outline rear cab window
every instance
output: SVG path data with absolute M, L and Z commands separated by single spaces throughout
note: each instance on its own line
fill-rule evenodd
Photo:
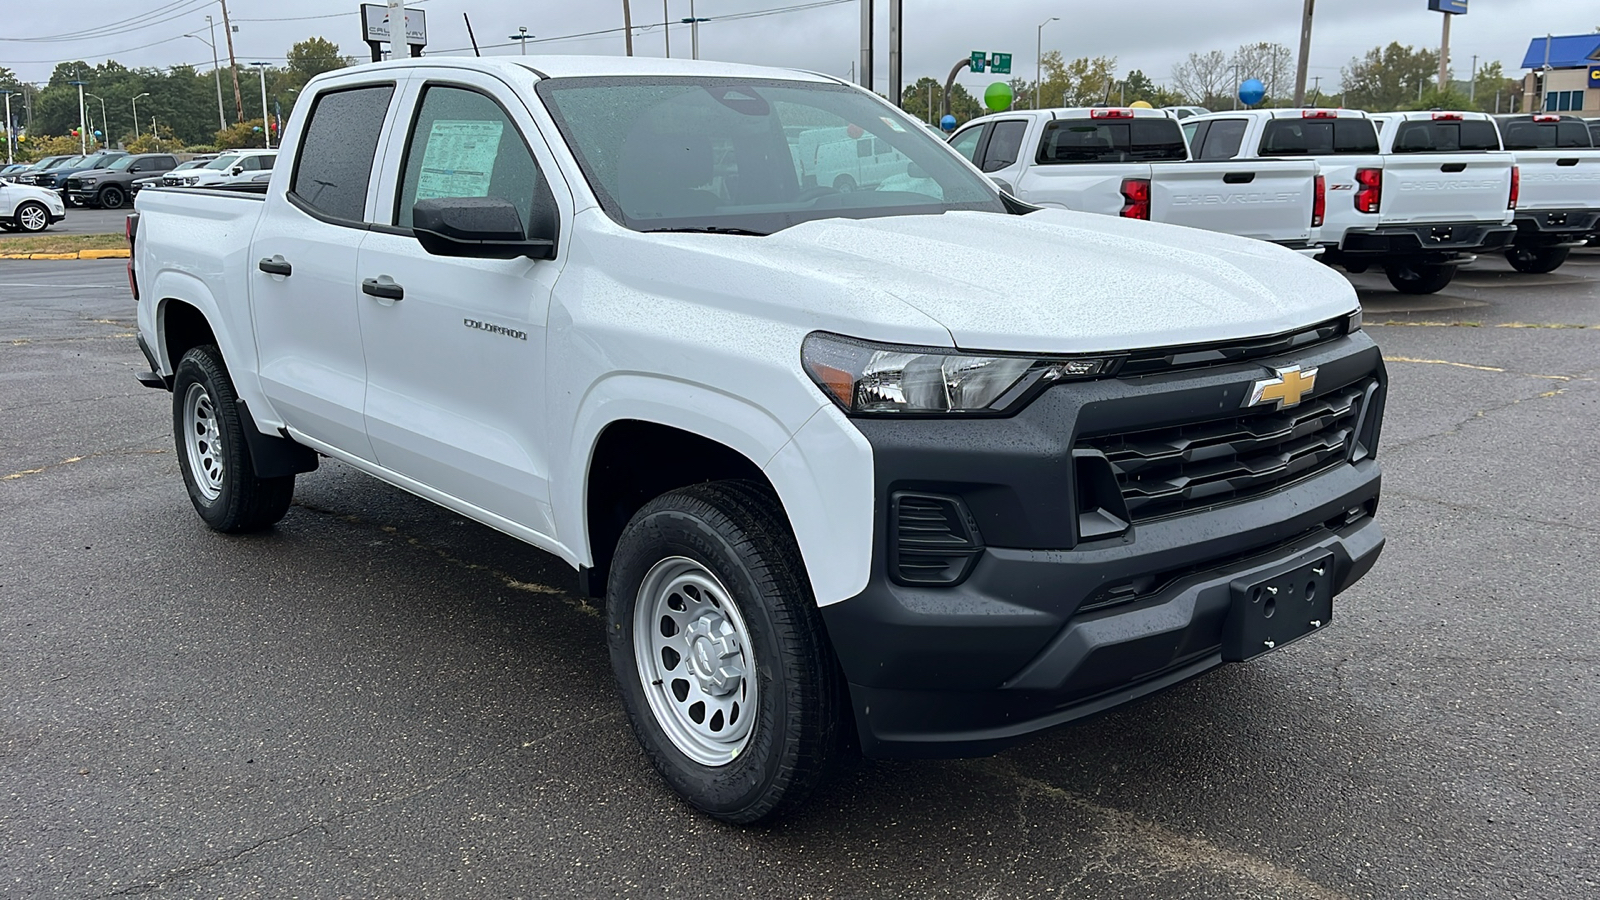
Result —
M 1474 152 L 1497 151 L 1501 149 L 1499 134 L 1492 122 L 1481 120 L 1455 121 L 1415 120 L 1399 122 L 1393 145 L 1393 153 L 1440 152 Z
M 1527 118 L 1504 123 L 1503 130 L 1505 149 L 1516 151 L 1589 148 L 1593 146 L 1588 127 L 1581 121 L 1567 121 L 1543 123 Z
M 1187 160 L 1188 154 L 1183 132 L 1174 119 L 1149 117 L 1117 120 L 1061 119 L 1047 122 L 1036 154 L 1036 162 L 1045 165 L 1085 163 L 1113 163 Z
M 1276 118 L 1269 121 L 1264 130 L 1258 155 L 1266 157 L 1296 155 L 1326 156 L 1335 155 L 1377 155 L 1379 151 L 1377 131 L 1372 120 L 1364 118 Z

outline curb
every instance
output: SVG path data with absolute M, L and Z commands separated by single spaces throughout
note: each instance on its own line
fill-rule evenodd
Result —
M 14 254 L 0 253 L 0 260 L 66 260 L 89 259 L 126 259 L 130 257 L 130 251 L 126 249 L 85 250 L 61 253 L 20 253 Z

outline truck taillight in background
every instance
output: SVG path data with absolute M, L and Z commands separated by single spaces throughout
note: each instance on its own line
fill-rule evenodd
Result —
M 1311 227 L 1320 227 L 1324 224 L 1326 211 L 1326 184 L 1325 177 L 1319 174 L 1315 178 L 1314 198 Z
M 1314 109 L 1316 110 L 1304 110 L 1302 113 L 1302 119 L 1334 119 L 1338 118 L 1337 112 L 1330 110 Z
M 1120 191 L 1125 199 L 1125 203 L 1120 213 L 1121 217 L 1133 219 L 1151 220 L 1151 180 L 1144 178 L 1124 178 Z
M 1357 191 L 1355 197 L 1355 205 L 1357 210 L 1362 213 L 1376 214 L 1380 211 L 1382 199 L 1382 186 L 1383 170 L 1374 168 L 1364 168 L 1356 170 Z
M 1131 108 L 1101 108 L 1097 109 L 1091 109 L 1090 116 L 1093 119 L 1107 118 L 1110 119 L 1130 119 L 1134 118 L 1134 114 Z
M 138 228 L 139 213 L 132 213 L 125 217 L 125 233 L 129 250 L 129 260 L 127 266 L 127 275 L 131 292 L 137 304 L 139 300 L 139 293 L 136 280 L 133 260 L 135 241 Z
M 1511 182 L 1508 206 L 1508 209 L 1516 209 L 1518 204 L 1520 193 L 1520 168 L 1517 166 L 1513 166 L 1511 172 Z

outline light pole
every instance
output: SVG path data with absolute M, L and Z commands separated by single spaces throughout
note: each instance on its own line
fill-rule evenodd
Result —
M 520 54 L 526 56 L 526 45 L 527 41 L 536 36 L 528 34 L 528 29 L 524 26 L 518 26 L 518 34 L 507 36 L 512 40 L 520 41 Z
M 691 11 L 691 16 L 686 18 L 680 19 L 681 23 L 691 25 L 691 39 L 692 51 L 691 58 L 698 61 L 698 23 L 710 21 L 710 19 L 702 17 L 696 17 L 694 14 L 694 5 L 693 0 L 690 3 Z
M 1059 21 L 1061 17 L 1052 17 L 1039 25 L 1036 31 L 1036 78 L 1034 96 L 1034 108 L 1041 108 L 1042 69 L 1042 29 L 1051 22 Z
M 132 100 L 133 119 L 135 128 L 135 138 L 137 139 L 141 132 L 141 127 L 139 123 L 139 118 L 137 114 L 137 100 L 142 97 L 150 97 L 149 92 L 143 92 L 133 97 Z
M 87 129 L 86 114 L 84 102 L 84 87 L 87 82 L 76 80 L 68 83 L 77 86 L 80 110 L 80 146 L 82 155 L 87 155 Z
M 269 63 L 260 61 L 248 63 L 253 67 L 257 67 L 260 76 L 261 94 L 263 113 L 263 123 L 262 127 L 266 149 L 272 149 L 270 123 L 268 117 L 266 101 L 265 73 Z
M 106 109 L 104 99 L 91 93 L 85 96 L 99 101 L 102 107 L 102 126 L 104 134 L 104 145 L 109 148 L 110 138 L 110 131 L 106 113 Z
M 663 32 L 665 51 L 665 56 L 671 59 L 670 44 L 670 14 L 668 6 L 668 0 L 662 0 L 663 6 Z
M 201 41 L 209 46 L 213 53 L 214 72 L 219 116 L 219 130 L 227 128 L 223 108 L 222 90 L 220 78 L 220 65 L 214 35 L 214 23 L 211 16 L 206 16 L 211 33 L 211 37 L 209 40 L 196 34 L 185 34 L 184 37 L 190 37 Z
M 15 92 L 10 90 L 3 90 L 0 94 L 4 96 L 7 161 L 8 166 L 14 162 L 14 147 L 13 122 L 11 114 L 10 97 Z

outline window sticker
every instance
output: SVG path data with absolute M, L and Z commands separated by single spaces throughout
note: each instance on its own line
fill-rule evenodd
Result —
M 450 197 L 487 197 L 504 125 L 502 121 L 437 120 L 432 125 L 417 183 L 416 200 Z
M 904 133 L 906 130 L 901 124 L 890 117 L 885 116 L 880 118 L 889 128 L 896 132 Z

